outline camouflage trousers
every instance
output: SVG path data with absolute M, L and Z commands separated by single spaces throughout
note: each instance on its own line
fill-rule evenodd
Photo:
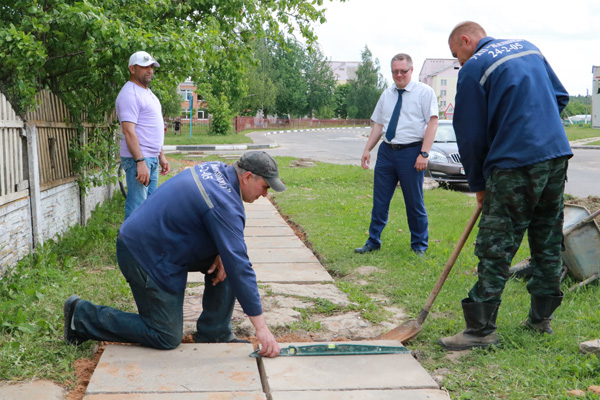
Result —
M 501 296 L 509 276 L 509 268 L 527 230 L 530 249 L 533 275 L 527 285 L 529 293 L 536 296 L 551 296 L 560 294 L 560 275 L 562 267 L 561 256 L 563 238 L 564 202 L 563 196 L 568 164 L 568 157 L 562 157 L 519 168 L 494 170 L 486 181 L 485 196 L 474 253 L 479 257 L 478 272 L 478 280 L 469 293 L 469 298 L 474 301 L 500 304 Z

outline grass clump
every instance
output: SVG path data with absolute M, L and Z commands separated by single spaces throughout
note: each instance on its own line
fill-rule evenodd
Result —
M 569 125 L 565 126 L 565 130 L 569 141 L 591 138 L 600 137 L 600 130 L 592 128 L 591 124 L 582 124 L 580 125 Z

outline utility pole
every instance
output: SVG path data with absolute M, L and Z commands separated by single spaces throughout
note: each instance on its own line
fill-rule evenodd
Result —
M 589 93 L 589 89 L 586 89 L 586 112 L 585 121 L 587 125 L 588 107 Z

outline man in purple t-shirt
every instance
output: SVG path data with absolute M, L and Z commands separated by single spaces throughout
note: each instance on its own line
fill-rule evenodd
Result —
M 164 141 L 164 123 L 160 101 L 152 92 L 148 86 L 154 75 L 154 67 L 159 67 L 159 63 L 149 54 L 143 51 L 139 51 L 130 56 L 129 63 L 130 79 L 122 88 L 116 100 L 116 111 L 123 130 L 120 152 L 121 164 L 126 173 L 126 178 L 128 193 L 125 205 L 125 219 L 156 189 L 158 183 L 159 165 L 161 175 L 165 175 L 170 172 L 170 167 L 162 148 Z

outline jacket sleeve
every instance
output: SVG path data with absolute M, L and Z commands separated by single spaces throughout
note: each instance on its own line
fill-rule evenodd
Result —
M 223 215 L 214 208 L 204 216 L 204 223 L 211 235 L 215 243 L 222 261 L 228 280 L 236 297 L 245 313 L 249 316 L 256 316 L 262 314 L 262 308 L 255 273 L 251 265 L 248 255 L 243 233 L 243 220 L 242 216 L 231 213 Z
M 562 84 L 549 64 L 544 57 L 544 62 L 554 91 L 556 96 L 559 112 L 560 114 L 567 105 L 569 101 L 569 95 L 568 93 Z
M 462 163 L 464 167 L 470 190 L 474 192 L 485 190 L 485 180 L 483 170 L 484 162 L 488 153 L 489 147 L 487 140 L 488 115 L 486 94 L 484 89 L 478 81 L 467 75 L 463 77 L 459 77 L 453 122 Z

